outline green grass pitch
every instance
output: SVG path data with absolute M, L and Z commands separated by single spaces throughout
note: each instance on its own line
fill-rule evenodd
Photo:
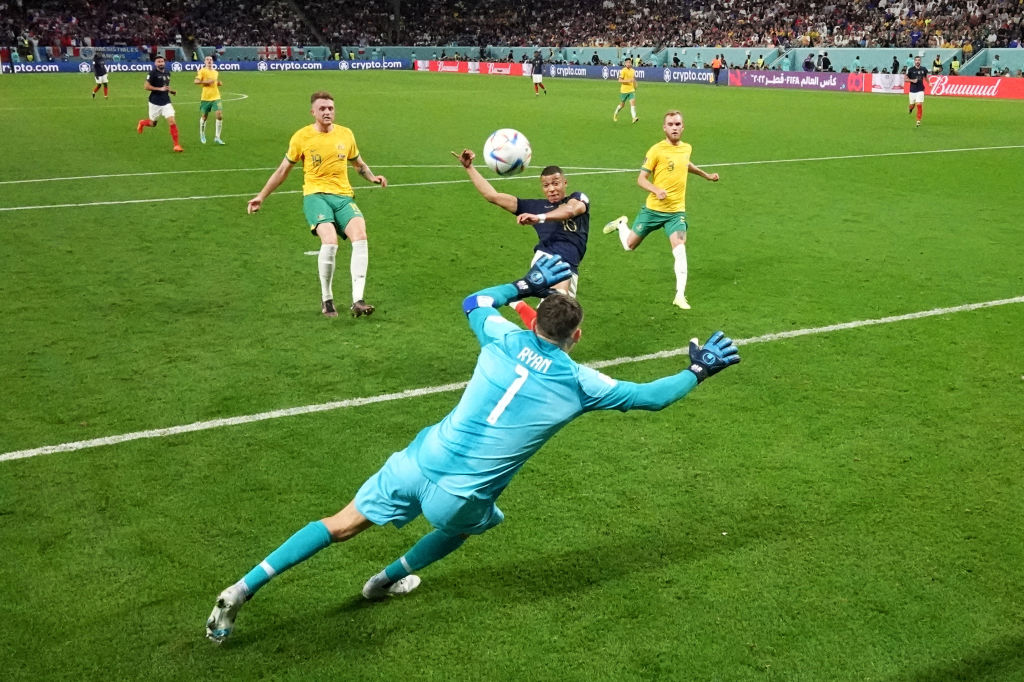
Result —
M 47 446 L 466 381 L 477 351 L 459 306 L 469 292 L 524 274 L 534 235 L 477 195 L 448 151 L 475 148 L 497 127 L 517 127 L 533 142 L 533 168 L 495 186 L 519 196 L 539 196 L 538 168 L 557 163 L 592 201 L 591 238 L 578 292 L 587 314 L 578 361 L 620 360 L 605 371 L 626 380 L 648 380 L 681 369 L 681 356 L 654 356 L 721 328 L 743 340 L 742 362 L 662 413 L 588 414 L 562 431 L 527 465 L 500 500 L 507 522 L 422 572 L 423 586 L 407 598 L 370 606 L 358 596 L 363 580 L 407 549 L 428 526 L 369 531 L 278 578 L 242 610 L 235 636 L 220 648 L 202 638 L 213 597 L 304 524 L 338 510 L 385 458 L 454 405 L 455 390 L 0 462 L 0 676 L 6 679 L 723 680 L 1024 680 L 1024 304 L 958 308 L 1024 296 L 1024 239 L 1020 193 L 1024 167 L 1024 102 L 928 98 L 923 127 L 915 130 L 903 97 L 641 84 L 638 124 L 610 121 L 617 95 L 615 83 L 548 79 L 549 95 L 535 98 L 528 79 L 424 73 L 348 73 L 224 74 L 226 147 L 198 144 L 198 96 L 187 74 L 174 74 L 184 154 L 172 154 L 166 124 L 135 134 L 146 107 L 141 75 L 112 75 L 110 100 L 91 100 L 89 75 L 0 77 L 0 455 Z M 365 160 L 392 185 L 384 191 L 353 178 L 370 234 L 369 319 L 321 318 L 314 249 L 300 213 L 299 170 L 251 217 L 244 208 L 282 158 L 290 134 L 309 122 L 308 95 L 319 88 L 335 94 L 339 121 L 353 129 Z M 694 162 L 723 176 L 717 185 L 690 176 L 689 312 L 676 311 L 668 240 L 656 233 L 631 254 L 599 228 L 620 214 L 635 215 L 645 196 L 634 181 L 645 150 L 661 138 L 661 113 L 681 108 Z M 340 304 L 348 301 L 348 246 L 341 246 L 335 292 Z M 821 327 L 945 309 L 941 314 L 828 331 Z M 760 338 L 798 330 L 818 330 L 801 336 Z

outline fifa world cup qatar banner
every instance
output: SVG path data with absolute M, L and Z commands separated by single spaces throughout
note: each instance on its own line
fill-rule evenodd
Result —
M 1004 77 L 983 77 L 935 75 L 928 76 L 925 86 L 925 95 L 939 96 L 972 97 L 1008 99 L 1024 99 L 1024 79 Z M 904 87 L 904 92 L 909 92 L 909 83 Z
M 755 70 L 751 71 L 741 70 L 730 70 L 729 75 L 730 85 L 734 86 L 836 91 L 859 92 L 871 91 L 871 74 L 775 71 Z

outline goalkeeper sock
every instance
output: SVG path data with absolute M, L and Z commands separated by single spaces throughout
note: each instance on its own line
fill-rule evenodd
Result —
M 217 119 L 215 122 L 215 138 L 220 140 L 222 129 L 222 119 Z
M 423 537 L 404 555 L 386 567 L 384 571 L 389 581 L 394 582 L 407 576 L 414 571 L 419 570 L 436 561 L 446 556 L 460 547 L 465 541 L 467 537 L 460 535 L 449 535 L 439 530 L 434 530 Z
M 332 543 L 329 531 L 321 520 L 310 523 L 294 534 L 242 578 L 248 595 L 252 595 L 278 574 L 309 558 Z
M 333 299 L 333 278 L 335 270 L 336 253 L 338 249 L 338 244 L 322 244 L 318 257 L 318 268 L 322 291 L 322 300 L 324 301 Z
M 523 322 L 527 329 L 533 329 L 537 316 L 537 311 L 531 306 L 524 301 L 521 300 L 511 304 L 511 306 Z
M 673 248 L 672 252 L 674 259 L 674 269 L 676 277 L 677 286 L 676 287 L 677 295 L 685 297 L 685 289 L 687 281 L 687 273 L 688 275 L 686 252 L 685 244 L 680 244 Z
M 350 261 L 350 271 L 352 286 L 352 300 L 355 302 L 363 299 L 368 267 L 368 243 L 366 239 L 351 242 L 352 250 Z

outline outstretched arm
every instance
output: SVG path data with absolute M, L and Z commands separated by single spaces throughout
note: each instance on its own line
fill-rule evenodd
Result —
M 294 164 L 286 157 L 270 177 L 261 191 L 252 199 L 247 203 L 247 212 L 251 214 L 260 210 L 263 201 L 278 187 L 283 183 L 289 174 Z
M 492 185 L 479 173 L 473 165 L 475 154 L 472 150 L 464 149 L 462 153 L 450 152 L 453 156 L 457 158 L 466 171 L 475 188 L 487 201 L 500 207 L 512 213 L 516 212 L 518 201 L 514 196 L 496 191 Z

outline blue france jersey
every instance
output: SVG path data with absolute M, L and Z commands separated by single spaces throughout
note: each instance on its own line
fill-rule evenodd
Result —
M 578 216 L 562 221 L 550 220 L 533 226 L 537 233 L 539 241 L 534 250 L 539 250 L 549 254 L 561 256 L 570 266 L 573 272 L 577 273 L 587 247 L 590 215 L 589 211 L 590 205 L 589 198 L 583 192 L 574 192 L 554 204 L 545 199 L 527 199 L 517 198 L 517 207 L 515 212 L 517 216 L 524 213 L 543 214 L 551 211 L 573 199 L 580 201 L 586 206 L 586 211 Z
M 458 405 L 439 423 L 420 432 L 408 448 L 426 477 L 448 492 L 469 499 L 495 499 L 522 465 L 557 431 L 585 411 L 604 409 L 660 409 L 683 396 L 696 385 L 696 377 L 688 371 L 646 384 L 620 382 L 574 362 L 562 349 L 506 320 L 492 308 L 481 308 L 470 312 L 470 324 L 483 346 L 473 375 Z

